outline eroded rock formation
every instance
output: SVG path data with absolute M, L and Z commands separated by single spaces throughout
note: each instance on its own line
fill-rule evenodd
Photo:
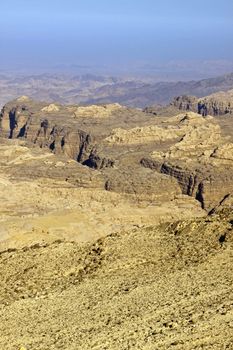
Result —
M 155 151 L 151 153 L 151 158 L 142 158 L 141 164 L 146 167 L 176 178 L 182 190 L 182 193 L 193 196 L 202 203 L 203 208 L 209 210 L 216 205 L 221 202 L 225 195 L 233 190 L 232 182 L 233 178 L 233 166 L 231 153 L 233 144 L 228 142 L 226 138 L 222 136 L 220 126 L 210 117 L 205 118 L 191 112 L 184 115 L 176 116 L 177 123 L 177 128 L 183 129 L 183 136 L 179 141 L 175 143 L 165 152 L 161 152 Z
M 188 96 L 184 95 L 174 98 L 172 105 L 173 105 L 180 110 L 187 111 L 192 111 L 202 115 L 202 116 L 213 115 L 211 116 L 232 115 L 233 113 L 233 90 L 230 90 L 226 92 L 218 92 L 208 96 L 200 98 L 197 98 L 193 96 Z

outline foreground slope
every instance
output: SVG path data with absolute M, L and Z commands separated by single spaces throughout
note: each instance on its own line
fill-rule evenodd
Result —
M 220 214 L 201 219 L 138 229 L 109 236 L 88 244 L 80 245 L 74 242 L 57 241 L 52 244 L 36 245 L 19 249 L 10 249 L 0 252 L 0 262 L 0 346 L 6 350 L 23 346 L 29 349 L 126 349 L 231 349 L 233 342 L 233 288 L 233 259 L 232 212 L 225 211 Z

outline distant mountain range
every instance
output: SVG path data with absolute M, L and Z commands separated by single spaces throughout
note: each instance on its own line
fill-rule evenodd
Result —
M 229 90 L 233 88 L 233 73 L 215 78 L 206 79 L 198 81 L 181 82 L 163 82 L 152 84 L 145 84 L 140 86 L 127 83 L 121 84 L 115 84 L 110 87 L 106 86 L 103 87 L 97 91 L 96 98 L 87 100 L 88 103 L 98 103 L 117 102 L 127 106 L 140 107 L 144 107 L 155 104 L 166 104 L 176 96 L 183 95 L 193 95 L 199 97 L 207 96 L 215 92 Z M 103 97 L 98 97 L 98 93 L 106 96 Z
M 4 104 L 8 101 L 22 95 L 26 95 L 34 99 L 43 100 L 50 102 L 58 102 L 66 104 L 96 104 L 117 102 L 123 105 L 141 108 L 157 104 L 166 104 L 176 96 L 186 94 L 201 97 L 220 91 L 225 91 L 233 89 L 233 73 L 222 76 L 195 81 L 161 82 L 152 83 L 147 80 L 130 79 L 88 74 L 75 76 L 54 74 L 54 75 L 45 74 L 25 76 L 10 76 L 0 75 L 0 105 Z

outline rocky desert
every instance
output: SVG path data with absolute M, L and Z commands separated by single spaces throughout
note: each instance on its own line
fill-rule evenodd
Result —
M 0 250 L 1 281 L 0 290 L 0 344 L 2 349 L 65 349 L 69 350 L 86 349 L 160 349 L 233 349 L 233 210 L 233 133 L 232 90 L 200 97 L 184 95 L 173 98 L 167 106 L 149 106 L 144 109 L 126 107 L 117 103 L 82 106 L 38 101 L 24 95 L 5 104 L 1 111 L 0 168 L 1 207 Z

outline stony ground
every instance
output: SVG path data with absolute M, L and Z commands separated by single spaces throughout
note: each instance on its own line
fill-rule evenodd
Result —
M 3 251 L 0 256 L 0 276 L 1 280 L 0 295 L 0 346 L 5 349 L 17 349 L 23 346 L 27 349 L 145 349 L 233 349 L 233 294 L 232 290 L 233 276 L 233 251 L 232 212 L 193 221 L 166 224 L 156 227 L 142 228 L 119 234 L 114 234 L 91 243 L 82 245 L 72 242 L 57 241 L 53 243 Z

